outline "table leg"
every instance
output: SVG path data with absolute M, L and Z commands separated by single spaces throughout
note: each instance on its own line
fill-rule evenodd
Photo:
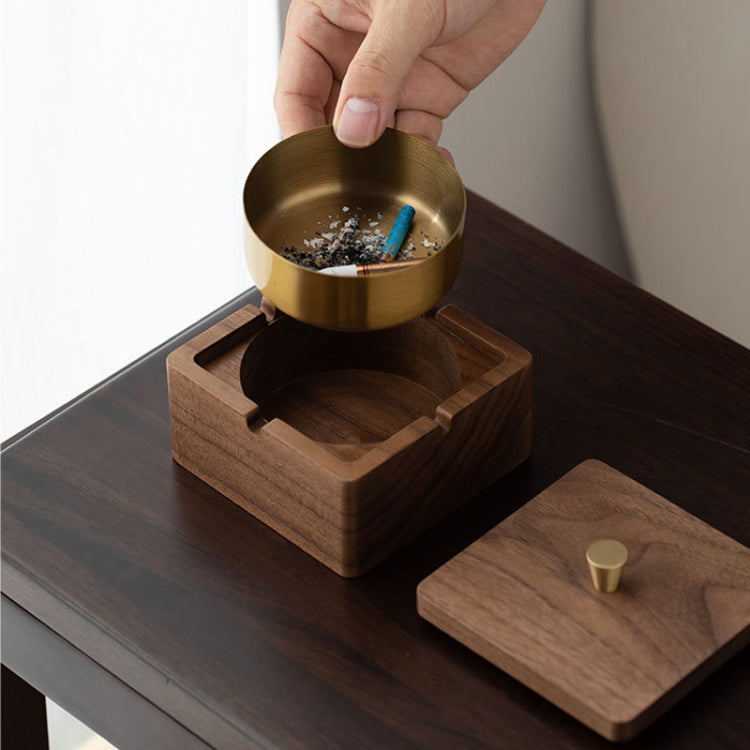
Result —
M 3 750 L 48 750 L 47 720 L 45 698 L 42 694 L 5 666 L 2 664 L 2 721 L 1 738 Z

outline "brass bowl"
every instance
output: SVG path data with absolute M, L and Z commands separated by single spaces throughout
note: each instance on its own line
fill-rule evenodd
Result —
M 243 195 L 245 218 L 245 251 L 249 271 L 262 294 L 288 315 L 313 326 L 342 331 L 360 331 L 387 328 L 412 320 L 433 307 L 451 287 L 459 270 L 462 254 L 466 199 L 464 187 L 456 170 L 437 150 L 416 137 L 390 129 L 373 145 L 364 149 L 347 148 L 338 142 L 331 127 L 321 127 L 285 139 L 262 156 L 248 176 Z M 303 267 L 279 254 L 285 247 L 305 248 L 304 241 L 314 239 L 316 231 L 329 233 L 331 225 L 356 213 L 365 229 L 372 223 L 386 235 L 404 203 L 417 210 L 407 242 L 414 242 L 413 256 L 422 262 L 395 270 L 363 276 L 336 277 Z M 443 243 L 439 250 L 423 245 L 423 241 Z

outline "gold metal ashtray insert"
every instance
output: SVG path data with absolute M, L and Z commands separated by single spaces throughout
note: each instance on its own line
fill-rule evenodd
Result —
M 248 268 L 258 288 L 276 307 L 302 322 L 332 330 L 359 331 L 388 328 L 416 318 L 437 303 L 452 286 L 461 262 L 466 201 L 464 186 L 455 168 L 435 149 L 418 138 L 390 129 L 373 145 L 364 149 L 345 148 L 336 138 L 331 127 L 321 127 L 290 137 L 271 148 L 254 166 L 247 179 L 243 195 L 245 216 L 245 246 Z M 317 233 L 357 212 L 365 226 L 378 224 L 386 235 L 404 204 L 414 206 L 415 215 L 407 241 L 413 243 L 412 254 L 418 263 L 394 265 L 393 270 L 350 277 L 333 276 L 302 266 L 282 256 L 285 247 L 303 248 Z

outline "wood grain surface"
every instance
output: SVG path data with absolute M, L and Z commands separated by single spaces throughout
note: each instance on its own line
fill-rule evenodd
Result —
M 74 709 L 108 680 L 117 680 L 208 745 L 217 748 L 385 748 L 389 750 L 457 748 L 607 748 L 609 742 L 419 617 L 415 600 L 417 583 L 583 460 L 595 456 L 745 545 L 750 545 L 750 352 L 611 274 L 477 196 L 469 194 L 463 267 L 447 299 L 522 346 L 534 356 L 534 440 L 530 459 L 363 577 L 345 581 L 172 461 L 165 363 L 166 354 L 243 306 L 260 302 L 255 291 L 240 297 L 12 441 L 2 453 L 2 592 L 100 668 L 100 682 L 81 680 L 75 697 L 59 691 L 55 700 Z M 630 747 L 711 750 L 746 747 L 750 729 L 750 652 L 746 648 L 631 742 Z M 150 747 L 143 743 L 119 735 L 114 720 L 120 708 L 115 701 L 96 728 L 123 750 Z M 3 663 L 15 652 L 14 671 L 32 678 L 35 650 L 15 650 L 3 620 Z
M 628 740 L 750 641 L 750 550 L 600 461 L 584 461 L 418 585 L 418 611 L 425 618 L 611 740 Z M 616 538 L 628 548 L 628 563 L 618 591 L 607 594 L 597 592 L 590 579 L 584 552 L 593 541 Z
M 170 353 L 167 362 L 174 460 L 339 574 L 348 578 L 361 575 L 529 457 L 531 442 L 531 357 L 525 350 L 451 304 L 432 314 L 392 329 L 361 333 L 340 333 L 314 328 L 284 316 L 268 324 L 259 309 L 249 305 Z

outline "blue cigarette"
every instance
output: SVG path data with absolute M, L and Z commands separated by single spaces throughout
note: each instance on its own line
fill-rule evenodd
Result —
M 404 205 L 399 212 L 394 224 L 385 241 L 380 258 L 381 261 L 388 262 L 392 261 L 397 255 L 406 235 L 410 228 L 415 214 L 415 209 L 409 205 Z

